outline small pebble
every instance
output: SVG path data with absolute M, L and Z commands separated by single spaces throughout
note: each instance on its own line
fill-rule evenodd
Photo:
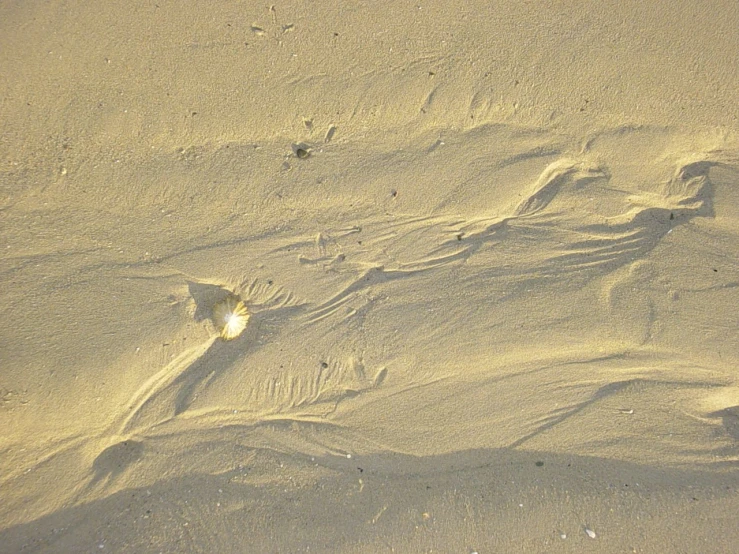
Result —
M 590 529 L 589 528 L 585 528 L 585 531 L 588 536 L 592 539 L 595 539 L 596 537 L 596 533 Z

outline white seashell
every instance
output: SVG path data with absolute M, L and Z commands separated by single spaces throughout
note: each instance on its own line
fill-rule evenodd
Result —
M 244 303 L 235 296 L 230 296 L 217 304 L 213 309 L 212 318 L 215 325 L 224 340 L 230 340 L 239 336 L 247 326 L 250 315 Z
M 595 539 L 596 537 L 596 533 L 590 529 L 589 528 L 585 528 L 585 531 L 588 536 L 592 539 Z

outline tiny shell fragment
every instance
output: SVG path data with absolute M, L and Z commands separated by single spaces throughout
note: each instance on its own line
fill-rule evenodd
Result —
M 246 327 L 249 320 L 250 315 L 244 303 L 237 297 L 232 295 L 217 304 L 213 310 L 213 320 L 221 335 L 224 340 L 230 340 L 239 336 Z
M 588 536 L 592 539 L 595 539 L 596 537 L 596 533 L 590 529 L 589 528 L 585 528 L 585 531 Z

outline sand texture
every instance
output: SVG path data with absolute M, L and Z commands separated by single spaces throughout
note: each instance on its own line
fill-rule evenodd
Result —
M 54 2 L 0 3 L 0 257 L 2 321 L 0 331 L 0 552 L 737 552 L 739 530 L 739 5 L 732 1 L 634 2 L 310 2 Z

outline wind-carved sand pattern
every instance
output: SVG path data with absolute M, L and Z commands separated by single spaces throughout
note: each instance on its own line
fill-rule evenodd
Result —
M 207 321 L 213 318 L 213 308 L 231 297 L 243 301 L 253 313 L 249 324 L 242 335 L 227 341 L 217 333 L 204 343 L 186 350 L 144 384 L 133 397 L 122 420 L 115 423 L 112 429 L 117 435 L 146 434 L 147 430 L 163 425 L 178 417 L 209 426 L 240 422 L 246 424 L 269 420 L 274 417 L 281 419 L 301 419 L 324 416 L 333 411 L 338 403 L 379 385 L 385 376 L 384 367 L 369 377 L 360 359 L 352 357 L 339 361 L 328 357 L 313 368 L 302 368 L 298 371 L 279 371 L 266 375 L 256 371 L 244 375 L 240 401 L 232 407 L 190 410 L 190 406 L 205 388 L 238 365 L 248 372 L 248 366 L 244 365 L 251 351 L 256 348 L 261 324 L 268 327 L 275 318 L 296 316 L 305 311 L 306 303 L 278 286 L 253 282 L 240 288 L 244 290 L 243 298 L 216 284 L 188 281 L 188 287 L 195 306 L 193 316 L 196 321 Z
M 44 445 L 41 456 L 28 455 L 33 472 L 21 465 L 3 477 L 3 483 L 58 482 L 58 468 L 80 467 L 63 493 L 79 501 L 111 493 L 131 482 L 153 483 L 162 477 L 157 460 L 179 457 L 176 473 L 225 471 L 235 464 L 234 446 L 324 457 L 355 452 L 403 452 L 414 455 L 472 448 L 549 448 L 559 429 L 581 424 L 590 409 L 616 410 L 634 394 L 648 407 L 665 387 L 730 392 L 735 385 L 724 367 L 685 358 L 679 348 L 652 348 L 657 309 L 648 287 L 658 270 L 653 254 L 674 230 L 713 216 L 715 192 L 711 174 L 716 167 L 736 171 L 736 158 L 717 150 L 658 160 L 642 180 L 622 176 L 597 155 L 553 155 L 553 147 L 510 157 L 539 174 L 522 184 L 488 183 L 501 200 L 481 206 L 474 216 L 449 209 L 438 215 L 396 213 L 382 209 L 365 209 L 360 216 L 331 213 L 320 223 L 297 217 L 268 230 L 225 225 L 214 236 L 196 236 L 152 262 L 103 268 L 111 274 L 139 277 L 159 298 L 174 298 L 172 312 L 157 304 L 172 325 L 160 337 L 178 346 L 130 372 L 141 376 L 124 402 L 106 404 L 106 424 Z M 214 307 L 230 296 L 244 301 L 250 317 L 244 331 L 227 341 L 212 320 Z M 200 444 L 215 454 L 204 463 L 197 455 L 189 466 L 187 450 Z M 706 414 L 725 414 L 736 402 L 717 400 Z M 93 283 L 100 268 L 79 269 Z M 573 333 L 568 322 L 580 317 L 588 320 Z M 618 442 L 618 426 L 605 441 Z M 709 457 L 710 445 L 694 456 Z M 563 431 L 561 437 L 578 437 L 577 433 Z M 636 449 L 649 455 L 651 444 Z M 162 346 L 151 339 L 149 349 Z
M 656 190 L 639 194 L 612 191 L 622 203 L 605 214 L 578 208 L 587 194 L 608 186 L 609 174 L 600 167 L 567 158 L 548 165 L 525 198 L 504 216 L 492 218 L 416 217 L 377 217 L 342 228 L 319 231 L 313 238 L 268 240 L 257 248 L 259 264 L 271 266 L 275 275 L 299 273 L 313 291 L 326 291 L 324 300 L 303 298 L 270 280 L 256 279 L 236 287 L 253 317 L 244 334 L 226 343 L 215 332 L 209 341 L 186 350 L 139 388 L 122 418 L 111 428 L 115 435 L 126 437 L 160 433 L 177 418 L 187 428 L 264 422 L 271 420 L 315 421 L 330 416 L 343 401 L 376 389 L 386 379 L 386 366 L 367 368 L 358 353 L 315 355 L 313 364 L 301 367 L 288 355 L 285 363 L 268 369 L 251 361 L 260 350 L 270 349 L 269 327 L 290 327 L 291 349 L 298 351 L 308 348 L 300 342 L 317 335 L 337 350 L 353 331 L 361 334 L 363 322 L 395 287 L 418 286 L 426 299 L 450 293 L 433 286 L 455 270 L 459 289 L 463 294 L 468 284 L 519 288 L 528 282 L 561 283 L 580 287 L 644 257 L 675 227 L 697 216 L 711 215 L 710 160 L 678 165 L 671 179 Z M 207 322 L 213 306 L 235 292 L 215 284 L 191 279 L 188 284 L 196 321 Z M 197 403 L 211 388 L 229 390 L 230 405 Z M 521 256 L 527 244 L 547 253 L 548 258 Z M 213 246 L 212 253 L 225 256 L 237 245 Z M 426 382 L 432 383 L 441 376 L 428 375 Z M 275 331 L 284 338 L 287 329 Z M 167 263 L 179 266 L 176 257 Z

